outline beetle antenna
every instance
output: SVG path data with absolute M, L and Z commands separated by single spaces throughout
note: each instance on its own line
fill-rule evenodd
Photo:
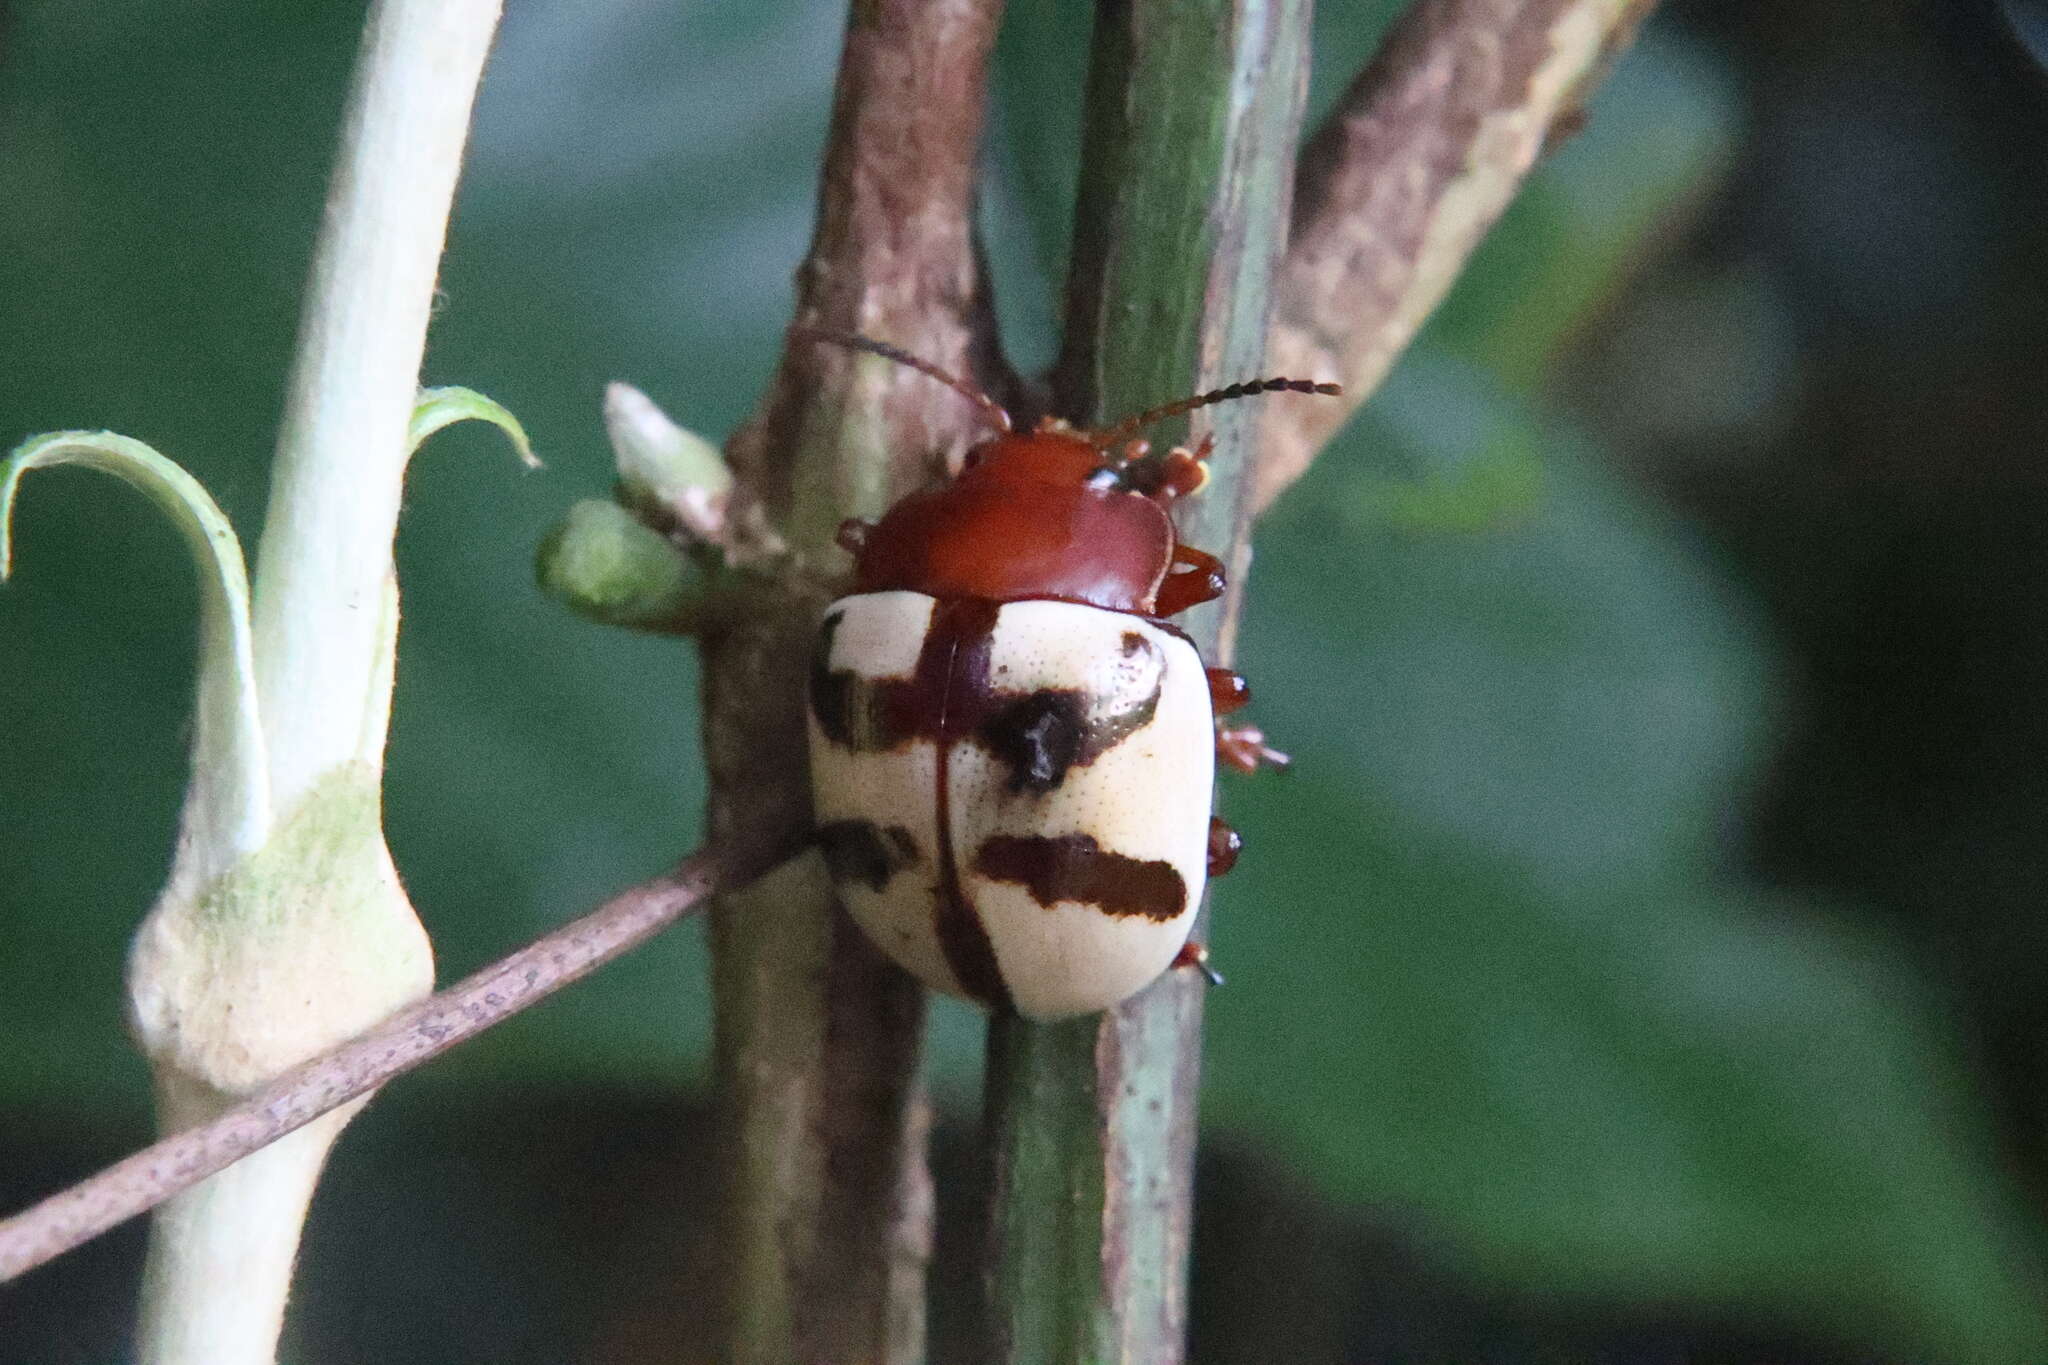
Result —
M 892 345 L 854 333 L 819 327 L 794 327 L 788 332 L 792 340 L 821 342 L 873 354 L 909 367 L 947 386 L 975 403 L 992 425 L 1005 435 L 1013 432 L 1013 423 L 1007 411 L 984 391 L 925 360 Z
M 1337 396 L 1342 394 L 1341 384 L 1275 377 L 1245 381 L 1153 408 L 1117 422 L 1114 426 L 1091 434 L 1089 439 L 1100 448 L 1110 447 L 1155 423 L 1202 407 L 1263 393 L 1284 392 Z

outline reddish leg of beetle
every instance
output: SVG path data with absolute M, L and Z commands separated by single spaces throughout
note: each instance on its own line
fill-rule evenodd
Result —
M 1213 450 L 1213 436 L 1205 435 L 1193 451 L 1175 446 L 1161 460 L 1156 484 L 1150 495 L 1157 501 L 1164 503 L 1195 494 L 1205 487 L 1210 477 L 1207 463 Z
M 1251 701 L 1251 693 L 1247 680 L 1240 674 L 1225 668 L 1209 668 L 1205 670 L 1214 715 L 1220 716 L 1231 714 L 1241 709 Z
M 1168 573 L 1159 590 L 1157 598 L 1157 615 L 1171 616 L 1195 606 L 1221 597 L 1227 586 L 1223 563 L 1213 556 L 1185 545 L 1176 545 L 1172 554 L 1172 563 L 1183 568 Z
M 1220 727 L 1217 733 L 1217 756 L 1219 761 L 1240 772 L 1248 774 L 1256 773 L 1261 767 L 1286 768 L 1291 762 L 1289 756 L 1270 747 L 1262 730 L 1255 726 Z
M 1192 967 L 1201 972 L 1212 987 L 1224 985 L 1224 978 L 1211 965 L 1208 951 L 1204 945 L 1190 940 L 1184 944 L 1169 967 L 1174 968 Z
M 1242 838 L 1233 828 L 1219 818 L 1211 817 L 1207 848 L 1207 874 L 1211 877 L 1219 877 L 1230 872 L 1236 863 L 1242 848 Z

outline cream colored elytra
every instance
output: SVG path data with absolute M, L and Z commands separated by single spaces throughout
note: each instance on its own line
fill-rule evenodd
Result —
M 920 593 L 890 591 L 843 598 L 829 610 L 815 670 L 809 728 L 814 793 L 820 833 L 839 832 L 833 875 L 850 914 L 891 957 L 935 989 L 975 999 L 948 954 L 962 952 L 958 930 L 943 939 L 939 927 L 945 869 L 938 845 L 945 824 L 961 898 L 978 921 L 1010 1002 L 1026 1017 L 1053 1019 L 1112 1007 L 1162 974 L 1187 940 L 1205 883 L 1215 752 L 1211 702 L 1202 662 L 1188 640 L 1141 617 L 1058 601 L 1003 603 L 986 633 L 956 652 L 986 647 L 986 665 L 927 666 L 926 688 L 915 685 L 938 602 Z M 932 701 L 975 725 L 946 749 L 946 820 L 939 811 L 940 725 Z M 820 721 L 820 696 L 842 717 L 836 739 Z M 906 723 L 905 697 L 924 702 Z

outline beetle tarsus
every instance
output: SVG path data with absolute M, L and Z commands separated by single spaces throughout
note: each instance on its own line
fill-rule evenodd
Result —
M 1251 698 L 1249 684 L 1243 675 L 1227 668 L 1209 668 L 1205 671 L 1213 712 L 1219 716 L 1233 713 L 1250 703 Z
M 1263 729 L 1248 725 L 1239 727 L 1220 727 L 1217 734 L 1217 754 L 1219 761 L 1239 772 L 1253 774 L 1266 767 L 1284 769 L 1291 764 L 1291 757 L 1267 745 Z
M 1225 985 L 1225 978 L 1212 966 L 1206 945 L 1191 940 L 1183 944 L 1171 965 L 1175 968 L 1190 967 L 1200 972 L 1212 987 Z
M 1235 865 L 1243 847 L 1243 840 L 1237 831 L 1220 818 L 1211 816 L 1206 853 L 1207 875 L 1212 878 L 1223 876 L 1230 872 Z

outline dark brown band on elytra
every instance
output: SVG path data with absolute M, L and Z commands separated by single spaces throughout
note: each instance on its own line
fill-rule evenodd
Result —
M 831 668 L 831 655 L 845 612 L 836 608 L 823 618 L 813 648 L 808 688 L 811 713 L 827 740 L 856 752 L 887 752 L 919 738 L 935 738 L 945 708 L 947 679 L 929 657 L 934 646 L 939 614 L 932 616 L 916 671 L 910 678 L 869 679 L 852 670 Z
M 1124 657 L 1142 656 L 1141 667 L 1154 676 L 1150 690 L 1118 711 L 1091 715 L 1088 698 L 1079 690 L 1048 688 L 1022 694 L 998 694 L 990 699 L 998 705 L 976 728 L 976 739 L 1010 770 L 1009 790 L 1043 795 L 1061 786 L 1073 766 L 1086 766 L 1153 721 L 1163 691 L 1166 667 L 1160 648 L 1142 635 L 1132 631 L 1123 636 Z
M 1115 917 L 1139 916 L 1163 922 L 1177 918 L 1187 906 L 1187 890 L 1182 876 L 1170 863 L 1159 860 L 1141 860 L 1102 850 L 1095 837 L 1079 833 L 1059 836 L 992 836 L 982 844 L 974 859 L 974 872 L 989 879 L 1023 885 L 1039 904 L 1048 908 L 1065 901 L 1087 904 Z
M 978 697 L 987 695 L 993 631 L 1001 607 L 993 602 L 972 598 L 943 601 L 934 610 L 913 678 L 908 685 L 910 697 L 924 704 L 916 723 L 931 726 L 936 744 L 935 787 L 939 880 L 934 919 L 934 933 L 951 972 L 969 996 L 993 1008 L 1007 1008 L 1013 1003 L 985 927 L 961 884 L 954 847 L 950 807 L 950 760 L 952 749 L 965 731 L 963 709 L 948 705 L 953 697 Z
M 848 670 L 832 670 L 830 660 L 837 633 L 844 620 L 844 611 L 835 610 L 825 615 L 813 642 L 808 687 L 808 700 L 813 718 L 829 741 L 842 746 L 854 747 L 853 689 L 859 681 L 858 675 Z
M 813 655 L 809 689 L 812 713 L 827 740 L 858 752 L 888 751 L 922 738 L 934 742 L 938 879 L 933 930 L 949 968 L 965 993 L 994 1008 L 1012 1002 L 985 925 L 961 882 L 950 811 L 950 769 L 953 749 L 970 736 L 1009 768 L 1011 791 L 1041 794 L 1057 789 L 1074 766 L 1090 763 L 1154 720 L 1163 688 L 1165 662 L 1156 643 L 1136 631 L 1123 634 L 1123 653 L 1157 676 L 1146 694 L 1114 713 L 1090 715 L 1086 697 L 1076 689 L 999 690 L 990 683 L 993 634 L 1002 604 L 978 598 L 940 599 L 932 615 L 911 677 L 872 679 L 830 664 L 843 610 L 825 616 Z M 977 850 L 975 870 L 986 877 L 1025 885 L 1042 906 L 1075 900 L 1113 916 L 1173 920 L 1187 907 L 1187 887 L 1172 864 L 1104 852 L 1090 835 L 1050 837 L 997 836 Z M 826 837 L 835 878 L 884 888 L 899 866 L 883 832 L 867 821 L 850 821 L 847 829 Z
M 1163 688 L 1166 664 L 1158 645 L 1138 632 L 1126 632 L 1121 640 L 1124 657 L 1155 678 L 1149 692 L 1118 712 L 1091 716 L 1088 697 L 1078 689 L 1046 688 L 1026 692 L 992 686 L 986 659 L 998 604 L 975 599 L 951 599 L 935 609 L 916 668 L 910 678 L 866 678 L 849 669 L 831 668 L 832 647 L 844 613 L 836 610 L 823 619 L 813 654 L 809 688 L 811 709 L 826 739 L 857 752 L 888 752 L 920 739 L 954 741 L 971 735 L 1009 768 L 1009 789 L 1043 795 L 1061 785 L 1072 767 L 1087 765 L 1153 721 Z M 992 619 L 982 634 L 976 668 L 946 672 L 944 663 L 961 641 L 955 632 L 941 629 L 941 619 L 965 603 L 977 603 Z

